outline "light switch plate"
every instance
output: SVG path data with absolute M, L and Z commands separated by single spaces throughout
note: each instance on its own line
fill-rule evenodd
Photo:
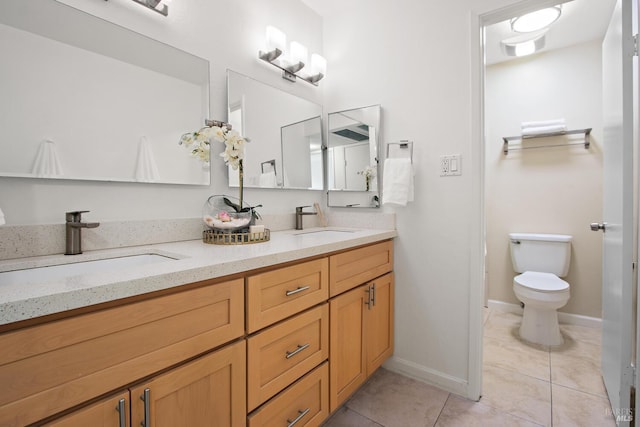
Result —
M 458 155 L 446 155 L 440 156 L 440 176 L 456 176 L 461 175 L 461 155 L 457 154 Z

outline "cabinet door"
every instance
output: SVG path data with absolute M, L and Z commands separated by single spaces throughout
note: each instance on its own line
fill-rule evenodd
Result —
M 88 426 L 97 427 L 129 427 L 129 392 L 127 391 L 118 395 L 107 398 L 89 406 L 78 410 L 68 415 L 43 425 L 49 427 L 84 427 Z
M 364 320 L 365 310 L 367 310 L 368 296 L 368 285 L 364 285 L 330 300 L 330 411 L 332 412 L 342 404 L 366 379 L 365 350 L 363 340 L 365 327 Z
M 213 426 L 218 427 L 246 425 L 246 348 L 245 341 L 241 341 L 204 356 L 155 378 L 146 383 L 131 389 L 132 409 L 132 426 L 159 427 L 170 427 L 183 426 L 198 427 Z
M 393 354 L 394 344 L 394 278 L 393 273 L 389 273 L 369 283 L 369 287 L 371 295 L 371 305 L 370 309 L 365 310 L 365 321 L 366 327 L 365 332 L 367 376 L 371 375 L 381 364 Z

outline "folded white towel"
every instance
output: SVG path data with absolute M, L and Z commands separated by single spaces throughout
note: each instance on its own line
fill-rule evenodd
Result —
M 383 191 L 382 204 L 395 204 L 405 206 L 409 202 L 414 200 L 414 186 L 413 171 L 411 159 L 407 158 L 389 158 L 385 160 L 383 176 Z
M 55 143 L 51 140 L 44 140 L 40 144 L 32 170 L 33 174 L 39 177 L 55 177 L 63 175 L 62 167 L 58 158 Z
M 3 225 L 7 222 L 5 222 L 5 217 L 3 212 L 0 208 L 0 225 Z
M 526 128 L 539 127 L 553 126 L 558 125 L 566 126 L 566 123 L 564 118 L 560 118 L 558 119 L 547 120 L 541 121 L 535 121 L 523 122 L 521 123 L 521 127 L 522 129 Z
M 146 137 L 142 136 L 140 140 L 138 150 L 137 165 L 136 163 L 135 178 L 137 182 L 156 182 L 160 177 L 151 146 Z
M 566 131 L 566 125 L 549 125 L 547 126 L 528 127 L 522 129 L 522 136 L 533 135 L 547 134 L 549 133 Z
M 259 181 L 259 186 L 265 188 L 271 188 L 276 187 L 276 176 L 275 171 L 271 171 L 264 173 L 260 174 Z

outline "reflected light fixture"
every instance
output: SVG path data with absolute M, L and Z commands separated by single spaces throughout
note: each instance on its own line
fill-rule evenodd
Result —
M 140 4 L 165 16 L 168 16 L 168 4 L 171 0 L 131 0 L 136 3 Z
M 295 41 L 291 42 L 288 53 L 285 53 L 286 41 L 286 35 L 278 29 L 272 26 L 266 27 L 266 37 L 265 50 L 258 51 L 258 57 L 283 71 L 282 77 L 287 80 L 294 82 L 299 78 L 318 87 L 318 83 L 326 74 L 326 59 L 320 55 L 315 53 L 311 54 L 311 63 L 307 66 L 309 59 L 308 49 L 300 43 Z
M 546 29 L 532 34 L 520 35 L 506 39 L 501 41 L 501 45 L 504 53 L 509 56 L 520 57 L 532 54 L 544 48 L 546 42 L 545 37 L 547 31 Z
M 557 5 L 516 17 L 510 20 L 511 29 L 516 32 L 521 33 L 527 33 L 537 31 L 547 27 L 554 23 L 560 17 L 562 10 L 561 5 Z

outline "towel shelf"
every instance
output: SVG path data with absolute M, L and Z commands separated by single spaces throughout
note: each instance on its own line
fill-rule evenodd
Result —
M 532 135 L 527 135 L 503 137 L 503 152 L 506 156 L 509 151 L 509 142 L 514 141 L 520 141 L 568 135 L 584 134 L 584 142 L 559 144 L 528 147 L 521 146 L 517 147 L 512 147 L 510 150 L 543 148 L 573 145 L 584 145 L 584 149 L 588 149 L 590 145 L 590 134 L 593 128 L 587 128 L 585 129 L 580 129 L 563 131 Z

